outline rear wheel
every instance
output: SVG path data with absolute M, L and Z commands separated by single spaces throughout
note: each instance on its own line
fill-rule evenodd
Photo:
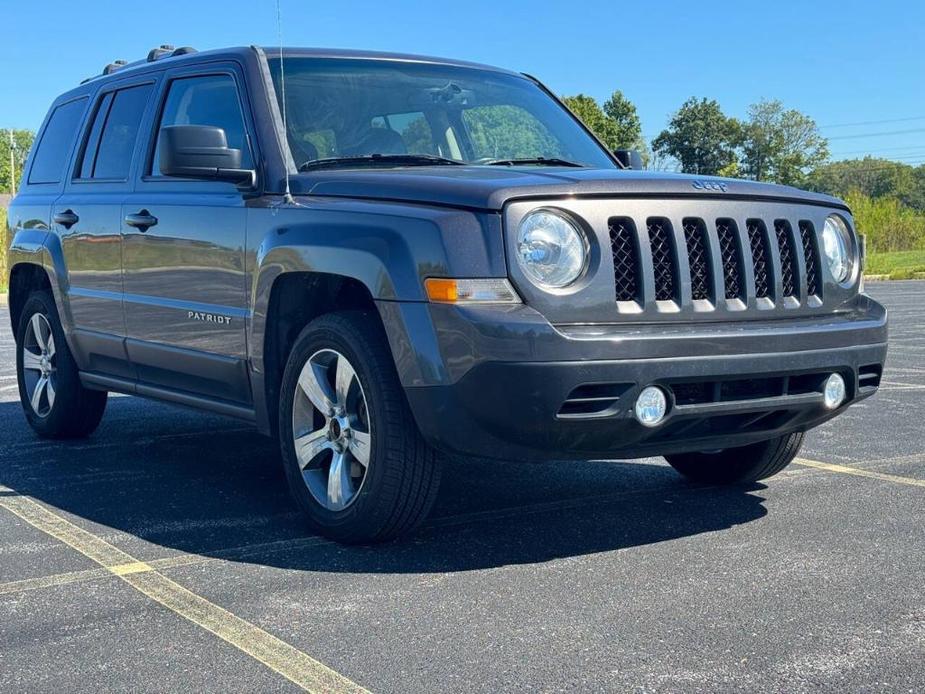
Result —
M 308 325 L 296 341 L 289 358 L 282 382 L 279 430 L 284 465 L 291 492 L 317 532 L 343 542 L 381 542 L 411 531 L 426 518 L 439 487 L 440 469 L 434 452 L 423 440 L 412 417 L 394 367 L 388 345 L 375 316 L 361 311 L 324 315 Z
M 674 469 L 692 481 L 716 484 L 738 484 L 752 482 L 770 477 L 781 471 L 797 456 L 804 438 L 804 433 L 795 433 L 751 445 L 712 452 L 702 452 L 670 455 L 664 457 Z
M 81 438 L 89 435 L 98 427 L 106 407 L 107 393 L 84 388 L 81 383 L 77 366 L 69 349 L 62 330 L 53 298 L 48 291 L 34 293 L 27 301 L 22 312 L 17 334 L 17 371 L 19 390 L 22 406 L 29 424 L 38 435 L 45 438 Z

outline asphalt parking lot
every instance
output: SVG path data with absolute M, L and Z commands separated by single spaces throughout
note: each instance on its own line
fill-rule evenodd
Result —
M 112 397 L 101 429 L 87 441 L 65 444 L 39 441 L 27 428 L 16 396 L 13 345 L 5 307 L 0 314 L 0 691 L 261 691 L 366 689 L 379 692 L 552 690 L 637 691 L 924 691 L 925 676 L 925 281 L 872 284 L 868 290 L 891 310 L 891 350 L 881 392 L 810 435 L 799 462 L 774 479 L 747 489 L 719 489 L 687 484 L 660 460 L 530 465 L 469 461 L 447 467 L 440 498 L 428 526 L 407 542 L 373 548 L 345 548 L 308 536 L 285 490 L 273 443 L 239 423 L 130 397 Z

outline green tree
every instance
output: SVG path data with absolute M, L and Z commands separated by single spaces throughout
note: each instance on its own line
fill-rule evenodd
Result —
M 641 122 L 636 107 L 620 90 L 615 90 L 603 105 L 604 114 L 615 124 L 616 134 L 615 144 L 611 149 L 645 149 L 642 133 Z
M 34 131 L 23 129 L 13 129 L 13 159 L 16 176 L 15 187 L 11 179 L 10 134 L 10 129 L 1 129 L 0 134 L 0 191 L 9 192 L 14 188 L 19 189 L 23 168 L 30 149 L 33 143 L 35 135 Z
M 566 106 L 603 142 L 612 149 L 617 147 L 613 143 L 617 141 L 618 134 L 615 122 L 605 114 L 601 106 L 593 97 L 583 94 L 572 96 L 567 96 L 562 99 Z
M 568 153 L 562 151 L 558 142 L 539 120 L 520 107 L 508 105 L 486 105 L 464 110 L 461 116 L 471 137 L 475 158 L 518 158 L 542 156 L 552 158 L 568 158 Z
M 854 190 L 847 193 L 844 197 L 852 211 L 857 229 L 867 237 L 868 250 L 875 252 L 887 252 L 913 250 L 925 250 L 925 214 L 904 204 L 896 198 L 890 197 L 873 198 L 860 191 Z
M 812 171 L 807 178 L 806 185 L 810 189 L 842 197 L 855 190 L 871 198 L 890 196 L 899 199 L 905 204 L 914 206 L 919 193 L 917 189 L 921 182 L 925 182 L 925 177 L 917 176 L 917 170 L 912 166 L 899 162 L 867 156 L 862 159 L 845 160 L 823 164 Z
M 737 159 L 737 147 L 741 138 L 741 127 L 738 120 L 725 116 L 716 100 L 691 97 L 672 116 L 668 126 L 652 142 L 652 148 L 658 155 L 672 157 L 678 161 L 682 171 L 686 173 L 716 175 L 734 173 Z
M 747 120 L 742 129 L 742 147 L 741 168 L 745 175 L 756 180 L 799 186 L 804 184 L 810 171 L 828 159 L 828 142 L 820 133 L 815 121 L 808 116 L 794 109 L 786 109 L 779 100 L 763 100 L 749 107 Z
M 636 149 L 645 150 L 645 144 L 641 136 L 641 122 L 635 105 L 620 91 L 616 89 L 602 106 L 592 97 L 582 94 L 564 97 L 563 101 L 582 122 L 600 138 L 609 149 Z

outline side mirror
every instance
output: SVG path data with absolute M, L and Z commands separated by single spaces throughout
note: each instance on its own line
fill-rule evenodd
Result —
M 241 184 L 254 185 L 256 175 L 254 171 L 249 169 L 241 169 L 242 152 L 238 149 L 229 148 L 224 130 L 218 127 L 194 125 L 175 125 L 162 128 L 159 135 L 159 166 L 161 174 L 168 176 L 226 181 Z
M 644 169 L 644 164 L 640 152 L 636 150 L 624 150 L 618 149 L 613 152 L 617 160 L 621 165 L 625 169 L 641 170 Z

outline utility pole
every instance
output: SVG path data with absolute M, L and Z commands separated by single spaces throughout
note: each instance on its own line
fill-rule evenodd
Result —
M 15 197 L 16 191 L 16 183 L 15 160 L 15 144 L 13 130 L 11 127 L 8 131 L 9 132 L 10 150 L 10 187 L 11 195 Z

